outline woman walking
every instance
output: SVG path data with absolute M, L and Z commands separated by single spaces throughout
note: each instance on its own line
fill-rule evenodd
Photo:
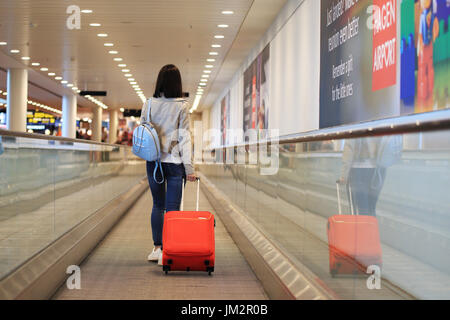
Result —
M 183 184 L 183 180 L 195 181 L 196 177 L 193 166 L 189 118 L 189 112 L 187 101 L 183 99 L 181 73 L 175 65 L 165 65 L 159 73 L 153 98 L 149 99 L 143 106 L 141 116 L 141 123 L 150 121 L 154 125 L 160 139 L 162 171 L 158 170 L 154 178 L 154 173 L 156 162 L 147 162 L 147 175 L 153 199 L 153 207 L 151 217 L 151 222 L 154 245 L 153 251 L 148 256 L 148 261 L 158 261 L 161 265 L 162 253 L 162 236 L 164 212 L 179 211 L 181 202 Z M 146 114 L 150 115 L 148 120 Z

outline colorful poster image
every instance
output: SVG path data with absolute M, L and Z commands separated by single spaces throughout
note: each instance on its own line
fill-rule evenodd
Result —
M 221 141 L 222 145 L 227 145 L 228 143 L 227 135 L 228 133 L 228 129 L 230 129 L 230 92 L 228 92 L 228 94 L 222 99 L 221 104 L 221 130 L 222 134 Z
M 243 116 L 244 122 L 243 126 L 244 132 L 250 129 L 257 129 L 259 130 L 268 129 L 269 95 L 269 82 L 268 84 L 269 74 L 270 47 L 269 44 L 244 73 L 244 107 Z
M 401 110 L 403 114 L 424 112 L 442 109 L 449 107 L 450 63 L 450 34 L 449 30 L 450 16 L 450 0 L 402 0 L 401 5 L 401 34 L 400 38 L 401 44 Z

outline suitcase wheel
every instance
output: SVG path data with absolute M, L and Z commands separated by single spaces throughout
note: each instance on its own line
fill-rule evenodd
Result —
M 338 270 L 336 269 L 332 269 L 331 268 L 330 273 L 333 278 L 338 274 Z
M 171 268 L 170 267 L 170 266 L 165 265 L 163 266 L 163 270 L 167 276 L 168 272 L 168 270 L 169 272 Z
M 211 276 L 212 272 L 214 272 L 214 267 L 207 267 L 206 270 L 207 271 L 209 276 Z

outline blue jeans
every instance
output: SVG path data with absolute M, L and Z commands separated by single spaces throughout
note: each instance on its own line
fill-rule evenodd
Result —
M 155 168 L 155 162 L 147 162 L 147 176 L 153 199 L 153 207 L 151 217 L 151 223 L 154 246 L 162 246 L 162 236 L 164 216 L 164 212 L 179 211 L 180 209 L 182 194 L 183 180 L 185 176 L 184 164 L 162 163 L 162 166 L 165 180 L 163 184 L 156 183 L 153 177 L 153 173 Z M 158 181 L 162 180 L 161 174 L 158 168 L 156 177 Z

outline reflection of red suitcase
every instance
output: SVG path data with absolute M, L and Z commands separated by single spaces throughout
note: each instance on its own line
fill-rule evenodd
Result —
M 183 211 L 184 190 L 181 211 L 177 212 L 169 212 L 164 215 L 163 236 L 163 270 L 166 274 L 170 271 L 206 271 L 210 274 L 214 271 L 215 259 L 214 215 L 209 212 L 198 212 L 199 202 L 199 185 L 200 181 L 198 181 L 197 192 L 197 211 L 193 212 L 189 212 Z
M 359 215 L 354 215 L 351 196 L 351 189 L 349 192 L 350 204 L 352 215 L 342 215 L 339 184 L 337 184 L 339 215 L 332 216 L 328 220 L 329 265 L 332 276 L 339 274 L 349 274 L 366 273 L 368 267 L 375 264 L 381 268 L 382 262 L 382 254 L 380 241 L 378 223 L 376 217 Z

